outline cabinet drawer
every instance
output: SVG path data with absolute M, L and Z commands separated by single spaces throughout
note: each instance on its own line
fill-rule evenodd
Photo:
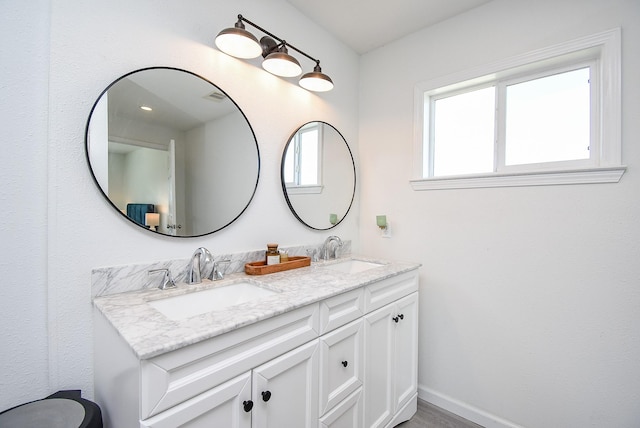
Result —
M 199 394 L 318 337 L 318 304 L 313 304 L 230 332 L 184 348 L 147 360 L 141 360 L 141 391 L 140 414 L 141 419 L 145 419 Z
M 361 317 L 364 313 L 364 288 L 359 288 L 355 290 L 340 294 L 320 302 L 320 334 L 324 334 Z
M 418 271 L 414 271 L 384 280 L 366 286 L 364 291 L 365 307 L 365 313 L 371 312 L 397 300 L 418 290 Z
M 362 389 L 360 388 L 350 396 L 344 400 L 319 420 L 319 428 L 363 428 L 361 409 L 361 401 Z
M 363 323 L 360 319 L 320 337 L 320 415 L 324 414 L 352 393 L 362 385 L 363 373 Z

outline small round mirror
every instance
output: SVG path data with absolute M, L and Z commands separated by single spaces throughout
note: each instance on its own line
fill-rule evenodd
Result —
M 341 133 L 330 124 L 319 121 L 307 123 L 296 130 L 290 138 L 284 150 L 281 165 L 281 178 L 284 195 L 292 212 L 298 220 L 312 229 L 325 230 L 333 228 L 345 218 L 350 209 L 354 198 L 356 181 L 355 166 L 351 150 Z
M 118 213 L 142 228 L 169 236 L 188 237 L 207 235 L 226 227 L 239 217 L 249 205 L 257 188 L 260 166 L 259 151 L 255 135 L 245 115 L 224 91 L 209 81 L 188 71 L 166 67 L 153 67 L 131 72 L 117 79 L 105 89 L 93 106 L 87 124 L 85 138 L 87 159 L 96 184 L 104 196 Z

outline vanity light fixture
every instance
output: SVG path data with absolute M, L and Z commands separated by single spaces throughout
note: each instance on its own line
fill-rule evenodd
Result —
M 157 231 L 157 227 L 159 226 L 159 220 L 160 214 L 158 213 L 145 213 L 145 225 L 146 225 L 152 230 Z
M 140 108 L 142 110 L 150 112 L 153 110 L 151 107 L 145 105 L 141 105 Z
M 216 46 L 223 52 L 234 57 L 245 59 L 255 58 L 262 55 L 264 59 L 262 65 L 265 70 L 275 75 L 283 77 L 295 77 L 302 74 L 302 68 L 298 60 L 289 54 L 288 49 L 293 50 L 315 62 L 313 72 L 306 73 L 300 78 L 299 85 L 310 91 L 322 92 L 331 90 L 334 86 L 331 78 L 322 72 L 320 65 L 320 60 L 314 58 L 292 45 L 245 18 L 239 13 L 238 20 L 232 28 L 222 29 L 215 39 Z M 259 41 L 253 34 L 246 30 L 244 23 L 249 24 L 265 34 Z

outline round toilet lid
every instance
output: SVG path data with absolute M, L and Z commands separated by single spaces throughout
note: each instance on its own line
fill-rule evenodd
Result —
M 44 427 L 57 428 L 79 427 L 83 422 L 85 415 L 84 407 L 78 402 L 71 400 L 59 398 L 52 398 L 25 404 L 0 414 L 0 426 L 8 428 Z

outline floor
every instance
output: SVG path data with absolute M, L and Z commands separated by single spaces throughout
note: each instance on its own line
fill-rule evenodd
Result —
M 429 403 L 418 399 L 418 406 L 417 413 L 408 421 L 397 425 L 396 428 L 482 428 L 481 426 Z

